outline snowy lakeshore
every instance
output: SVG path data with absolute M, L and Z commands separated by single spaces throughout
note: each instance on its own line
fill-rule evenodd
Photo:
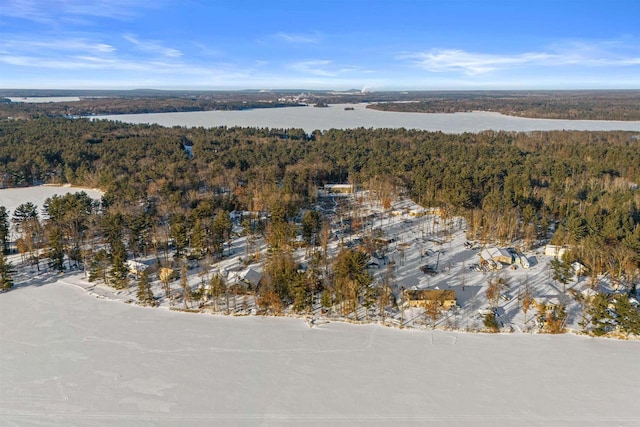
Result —
M 637 377 L 633 374 L 640 352 L 640 342 L 590 338 L 571 335 L 471 334 L 436 331 L 397 330 L 376 325 L 360 326 L 336 323 L 309 328 L 304 321 L 282 318 L 209 316 L 138 307 L 92 297 L 71 284 L 80 273 L 61 275 L 50 283 L 21 287 L 0 296 L 0 425 L 85 425 L 386 425 L 581 425 L 637 425 Z
M 383 314 L 363 308 L 346 316 L 336 306 L 328 312 L 317 299 L 311 312 L 296 315 L 288 308 L 281 317 L 256 316 L 255 297 L 231 294 L 216 299 L 184 302 L 176 279 L 167 298 L 158 279 L 151 280 L 158 308 L 137 307 L 135 274 L 131 274 L 129 289 L 117 290 L 101 281 L 89 282 L 86 271 L 71 262 L 64 273 L 23 263 L 18 253 L 8 257 L 16 268 L 14 289 L 0 295 L 0 425 L 20 426 L 29 425 L 397 425 L 637 425 L 636 397 L 639 383 L 634 375 L 640 350 L 640 342 L 572 335 L 541 334 L 535 310 L 524 313 L 518 296 L 525 283 L 534 298 L 542 302 L 558 300 L 567 306 L 566 330 L 578 331 L 582 308 L 551 277 L 550 257 L 540 247 L 520 254 L 520 264 L 497 271 L 479 267 L 485 249 L 467 240 L 464 219 L 444 219 L 434 211 L 426 210 L 407 199 L 396 199 L 387 210 L 368 200 L 363 192 L 356 207 L 366 229 L 381 229 L 388 242 L 384 257 L 373 259 L 368 268 L 377 281 L 393 265 L 393 280 L 401 298 L 402 290 L 444 290 L 456 292 L 456 305 L 431 321 L 423 309 L 398 302 L 400 309 L 387 306 Z M 188 267 L 188 285 L 194 292 L 200 290 L 210 271 L 224 272 L 229 282 L 260 265 L 249 263 L 248 254 L 267 252 L 266 244 L 257 236 L 238 235 L 225 245 L 225 257 L 210 264 L 204 262 Z M 343 247 L 359 245 L 363 235 L 345 233 L 344 224 L 353 195 L 323 199 L 323 204 L 334 227 L 328 249 L 332 257 Z M 503 289 L 494 309 L 502 334 L 464 333 L 483 331 L 483 312 L 489 308 L 487 285 L 496 276 L 511 284 Z M 23 190 L 13 204 L 30 200 L 40 206 L 51 186 Z M 589 280 L 579 275 L 566 284 L 567 290 L 584 291 Z M 136 261 L 151 268 L 157 262 L 154 255 Z M 304 263 L 305 248 L 295 250 L 296 259 Z M 195 313 L 181 312 L 186 306 Z

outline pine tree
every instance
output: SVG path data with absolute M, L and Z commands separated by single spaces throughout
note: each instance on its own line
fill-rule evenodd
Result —
M 50 223 L 47 235 L 47 243 L 49 247 L 49 266 L 54 269 L 60 272 L 64 271 L 64 236 L 61 227 L 54 223 Z
M 487 330 L 491 332 L 497 332 L 499 331 L 499 327 L 494 313 L 490 312 L 485 315 L 485 316 L 483 320 L 484 325 Z
M 111 268 L 109 275 L 113 286 L 117 289 L 124 289 L 128 287 L 128 274 L 129 270 L 126 263 L 127 257 L 126 250 L 121 240 L 117 239 L 112 243 L 111 260 Z
M 209 281 L 208 288 L 208 293 L 213 300 L 214 304 L 214 311 L 218 310 L 217 306 L 219 298 L 222 294 L 225 288 L 225 285 L 222 276 L 219 274 L 214 274 Z
M 640 337 L 640 310 L 638 307 L 634 307 L 630 302 L 628 297 L 624 295 L 620 295 L 616 298 L 615 305 L 615 311 L 617 315 L 617 320 L 621 331 L 627 334 L 632 334 Z
M 359 300 L 367 286 L 370 285 L 373 279 L 366 267 L 368 257 L 363 251 L 347 249 L 341 251 L 338 255 L 334 264 L 334 268 L 336 289 L 339 297 L 339 302 L 347 301 L 348 305 L 344 311 L 349 312 L 353 312 L 357 321 L 357 308 Z
M 573 277 L 573 270 L 566 252 L 565 255 L 560 259 L 553 259 L 551 262 L 551 266 L 553 270 L 553 280 L 560 282 L 563 286 L 563 291 L 566 291 L 566 285 L 570 282 Z
M 328 290 L 326 289 L 322 292 L 321 297 L 321 304 L 325 309 L 330 311 L 332 307 L 333 303 L 332 293 Z
M 93 282 L 97 280 L 101 280 L 106 284 L 107 278 L 107 270 L 109 266 L 109 261 L 107 252 L 103 249 L 99 249 L 92 258 L 90 262 L 89 271 L 89 282 Z
M 14 271 L 10 262 L 8 262 L 4 254 L 0 251 L 0 291 L 6 291 L 12 288 L 14 284 L 12 275 Z
M 141 273 L 138 283 L 137 293 L 137 297 L 139 302 L 145 305 L 154 305 L 154 298 L 153 293 L 151 289 L 148 272 L 146 270 Z
M 185 309 L 188 309 L 188 303 L 191 302 L 191 289 L 188 283 L 187 267 L 185 263 L 181 268 L 181 279 L 180 284 L 182 291 L 182 296 Z
M 7 210 L 4 206 L 0 206 L 0 251 L 4 254 L 8 254 L 9 248 L 9 215 Z
M 205 253 L 205 243 L 206 237 L 204 228 L 200 219 L 196 219 L 195 223 L 191 231 L 191 237 L 190 241 L 191 249 L 191 255 L 197 259 L 202 259 Z

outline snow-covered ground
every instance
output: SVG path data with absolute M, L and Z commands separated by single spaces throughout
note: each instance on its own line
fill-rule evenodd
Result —
M 144 308 L 122 302 L 135 300 L 135 279 L 129 290 L 117 291 L 101 283 L 89 283 L 80 270 L 61 274 L 21 264 L 19 254 L 8 257 L 16 267 L 16 288 L 0 296 L 0 425 L 360 425 L 622 425 L 638 425 L 635 405 L 640 387 L 636 373 L 640 341 L 622 341 L 571 335 L 522 334 L 526 328 L 535 330 L 532 319 L 526 323 L 515 295 L 526 279 L 535 299 L 565 298 L 561 289 L 550 280 L 549 258 L 537 253 L 527 253 L 532 268 L 498 271 L 511 285 L 500 302 L 498 321 L 516 333 L 490 334 L 452 332 L 483 328 L 478 310 L 487 307 L 486 288 L 491 273 L 468 268 L 478 262 L 478 250 L 465 246 L 464 221 L 453 219 L 449 233 L 443 233 L 443 222 L 432 214 L 414 218 L 405 213 L 418 207 L 406 199 L 393 204 L 397 217 L 372 205 L 361 204 L 360 215 L 369 229 L 381 228 L 394 242 L 388 246 L 386 262 L 395 261 L 394 282 L 406 287 L 455 289 L 460 309 L 440 318 L 437 331 L 426 328 L 421 308 L 404 310 L 403 330 L 376 325 L 354 325 L 322 319 L 317 307 L 315 327 L 300 319 L 184 313 L 168 310 L 168 306 L 182 307 L 182 303 L 165 301 L 157 278 L 152 286 L 162 308 Z M 224 250 L 228 256 L 213 267 L 219 271 L 242 269 L 244 256 L 265 245 L 259 239 L 247 248 L 247 237 L 240 237 Z M 568 328 L 577 328 L 579 305 L 568 299 Z M 340 244 L 357 243 L 358 237 L 341 235 L 330 242 L 330 253 L 336 254 Z M 189 284 L 195 289 L 202 279 L 197 268 L 189 271 Z M 423 264 L 438 264 L 438 273 L 432 277 L 419 270 Z M 13 203 L 40 200 L 24 194 Z M 587 280 L 570 282 L 579 290 Z M 385 270 L 384 266 L 370 270 L 377 276 Z M 400 316 L 396 309 L 392 323 L 398 325 Z M 6 190 L 1 190 L 0 200 L 7 201 Z M 534 319 L 534 308 L 526 317 Z M 303 258 L 304 248 L 295 255 Z
M 74 193 L 84 191 L 91 198 L 98 200 L 104 195 L 100 190 L 78 187 L 66 186 L 54 186 L 44 185 L 40 186 L 19 188 L 0 189 L 0 206 L 4 206 L 12 214 L 16 207 L 23 203 L 31 202 L 37 206 L 40 212 L 46 199 L 56 195 L 62 196 L 68 193 Z
M 301 319 L 212 316 L 138 307 L 89 296 L 84 290 L 72 285 L 80 273 L 65 273 L 52 283 L 35 282 L 0 295 L 0 426 L 57 425 L 62 426 L 143 425 L 468 425 L 481 426 L 524 425 L 627 426 L 638 425 L 637 399 L 640 385 L 636 373 L 640 342 L 597 339 L 571 335 L 475 334 L 386 328 L 381 326 L 332 323 L 310 328 Z

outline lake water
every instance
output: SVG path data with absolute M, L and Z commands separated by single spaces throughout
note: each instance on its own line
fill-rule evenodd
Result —
M 111 115 L 94 117 L 131 123 L 159 124 L 163 126 L 208 127 L 228 126 L 282 128 L 302 128 L 308 133 L 318 130 L 360 128 L 402 128 L 444 132 L 449 133 L 478 132 L 486 130 L 522 131 L 579 130 L 605 131 L 614 130 L 640 131 L 640 121 L 610 121 L 537 119 L 514 117 L 492 112 L 475 112 L 450 114 L 440 113 L 417 113 L 385 112 L 367 109 L 365 104 L 336 104 L 325 108 L 305 107 L 272 108 L 235 111 L 217 111 Z M 355 110 L 344 110 L 350 106 Z

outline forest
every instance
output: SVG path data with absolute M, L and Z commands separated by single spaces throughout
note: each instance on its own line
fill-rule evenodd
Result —
M 269 244 L 271 256 L 265 267 L 269 279 L 256 291 L 267 308 L 293 305 L 303 311 L 311 295 L 327 292 L 329 297 L 349 303 L 361 304 L 370 280 L 363 272 L 366 254 L 349 249 L 340 254 L 333 264 L 332 276 L 308 280 L 300 274 L 291 256 L 297 224 L 301 224 L 305 245 L 321 247 L 326 226 L 314 211 L 319 187 L 329 183 L 349 183 L 376 193 L 382 201 L 403 193 L 424 207 L 440 207 L 444 217 L 464 216 L 469 240 L 532 247 L 549 242 L 572 247 L 571 257 L 585 265 L 590 275 L 611 274 L 611 279 L 632 287 L 637 279 L 640 260 L 640 135 L 627 132 L 491 132 L 456 134 L 398 129 L 362 129 L 318 131 L 308 134 L 299 129 L 213 128 L 169 128 L 80 119 L 38 117 L 30 120 L 0 121 L 0 188 L 63 182 L 102 189 L 106 193 L 99 204 L 81 195 L 53 198 L 43 207 L 24 205 L 12 213 L 3 211 L 3 230 L 12 221 L 19 235 L 18 249 L 26 261 L 39 263 L 38 251 L 45 249 L 50 266 L 62 270 L 80 262 L 91 266 L 92 278 L 117 286 L 128 286 L 126 259 L 142 255 L 175 253 L 175 262 L 225 256 L 224 245 L 231 233 L 230 211 L 255 213 L 241 220 L 249 232 L 262 235 Z M 361 292 L 349 300 L 349 285 L 358 282 Z M 81 250 L 88 241 L 96 243 L 91 252 Z M 8 235 L 6 231 L 0 234 L 6 250 Z
M 482 111 L 492 111 L 513 116 L 532 118 L 581 120 L 608 120 L 635 121 L 640 120 L 640 91 L 561 91 L 557 92 L 545 91 L 538 92 L 507 92 L 503 93 L 485 92 L 467 93 L 463 96 L 442 95 L 432 94 L 428 96 L 416 96 L 409 102 L 388 102 L 372 104 L 366 107 L 382 111 L 433 113 L 448 113 Z

